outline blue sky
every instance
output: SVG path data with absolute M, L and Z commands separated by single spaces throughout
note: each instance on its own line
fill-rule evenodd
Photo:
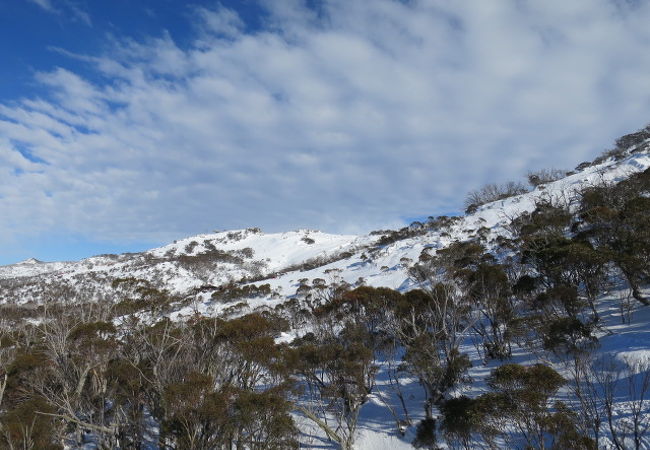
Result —
M 403 225 L 404 219 L 460 211 L 465 193 L 483 184 L 523 177 L 527 170 L 542 167 L 570 168 L 610 147 L 615 138 L 650 122 L 650 2 L 643 0 L 505 0 L 500 2 L 436 0 L 258 0 L 209 2 L 98 0 L 1 0 L 0 13 L 0 265 L 32 257 L 48 260 L 73 259 L 100 253 L 139 250 L 184 236 L 213 230 L 258 226 L 268 231 L 309 228 L 352 233 Z

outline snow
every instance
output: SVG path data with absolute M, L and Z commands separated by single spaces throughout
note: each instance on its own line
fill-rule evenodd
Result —
M 176 321 L 198 313 L 212 316 L 221 314 L 237 302 L 223 304 L 212 300 L 209 292 L 194 294 L 191 289 L 208 285 L 218 286 L 227 282 L 255 278 L 254 285 L 269 284 L 275 295 L 267 298 L 248 299 L 242 313 L 263 307 L 273 308 L 295 295 L 301 279 L 342 280 L 354 285 L 362 279 L 364 284 L 375 287 L 386 287 L 406 291 L 417 286 L 408 273 L 409 266 L 416 262 L 424 250 L 434 252 L 457 240 L 466 240 L 482 227 L 488 229 L 488 240 L 508 235 L 508 225 L 513 218 L 535 209 L 536 201 L 551 199 L 572 204 L 577 193 L 586 186 L 617 181 L 650 167 L 650 154 L 635 153 L 620 161 L 609 160 L 559 180 L 539 187 L 531 192 L 481 206 L 476 212 L 461 218 L 448 228 L 433 230 L 377 248 L 378 236 L 337 235 L 311 230 L 299 230 L 283 233 L 264 233 L 255 229 L 238 230 L 193 236 L 147 252 L 123 255 L 102 255 L 75 262 L 45 263 L 31 259 L 12 265 L 0 267 L 0 282 L 20 284 L 18 292 L 26 299 L 42 302 L 42 292 L 34 287 L 41 283 L 67 282 L 75 285 L 79 279 L 93 275 L 97 277 L 98 292 L 110 292 L 110 279 L 131 277 L 141 278 L 177 294 L 194 297 L 192 303 L 174 311 L 169 316 Z M 607 332 L 600 336 L 599 354 L 612 356 L 621 362 L 650 362 L 650 309 L 632 305 L 631 323 L 622 323 L 618 305 L 625 292 L 613 291 L 600 302 Z M 407 428 L 406 437 L 396 434 L 394 419 L 382 402 L 382 395 L 392 402 L 386 383 L 385 366 L 379 373 L 377 391 L 363 408 L 356 447 L 361 450 L 400 449 L 411 448 L 414 427 Z M 484 379 L 498 363 L 485 364 L 468 338 L 461 350 L 470 356 L 473 364 L 470 374 L 475 381 L 465 393 L 476 396 L 486 390 Z M 206 269 L 205 273 L 188 269 L 182 262 L 184 257 L 194 257 L 216 251 L 240 255 L 242 263 L 221 262 Z M 304 435 L 304 448 L 333 448 L 312 424 L 297 416 Z M 415 424 L 420 418 L 422 395 L 414 379 L 404 387 Z M 538 362 L 535 356 L 517 348 L 512 362 L 523 363 Z M 332 262 L 307 270 L 301 270 L 300 265 L 318 258 Z M 301 330 L 293 330 L 279 337 L 279 342 L 291 342 Z M 252 249 L 252 256 L 241 256 L 246 249 Z M 10 301 L 6 294 L 0 294 L 0 300 Z
M 507 224 L 515 217 L 534 210 L 536 202 L 546 198 L 571 203 L 578 191 L 589 185 L 620 180 L 650 167 L 650 156 L 646 153 L 635 153 L 620 161 L 611 160 L 587 168 L 563 179 L 539 187 L 531 192 L 481 206 L 475 213 L 463 217 L 447 229 L 433 230 L 421 235 L 395 242 L 368 254 L 379 237 L 368 235 L 362 236 L 329 234 L 312 230 L 299 230 L 282 233 L 264 233 L 256 229 L 235 230 L 189 237 L 159 248 L 136 254 L 96 256 L 76 262 L 45 263 L 32 259 L 8 266 L 0 266 L 0 280 L 36 278 L 42 282 L 74 282 L 78 277 L 93 274 L 110 278 L 133 277 L 150 281 L 155 285 L 161 285 L 173 293 L 184 295 L 203 285 L 217 285 L 246 278 L 270 277 L 257 284 L 268 283 L 284 296 L 293 294 L 301 278 L 331 280 L 331 270 L 341 270 L 340 277 L 352 285 L 362 278 L 367 285 L 388 287 L 404 291 L 414 287 L 408 273 L 409 262 L 417 262 L 423 250 L 435 251 L 455 241 L 471 238 L 478 229 L 488 229 L 488 241 L 500 235 L 508 235 Z M 253 257 L 243 257 L 244 264 L 220 263 L 200 275 L 187 269 L 177 258 L 199 256 L 213 250 L 234 253 L 252 249 Z M 334 259 L 344 253 L 352 253 L 350 257 L 340 259 L 311 270 L 300 271 L 297 267 L 307 261 Z M 32 300 L 39 301 L 38 295 L 34 294 Z M 361 259 L 364 252 L 369 259 Z

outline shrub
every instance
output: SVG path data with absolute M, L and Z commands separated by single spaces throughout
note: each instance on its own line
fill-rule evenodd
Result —
M 543 338 L 543 344 L 545 349 L 552 351 L 558 354 L 576 354 L 597 344 L 597 338 L 593 335 L 594 327 L 593 323 L 584 323 L 577 318 L 573 317 L 563 317 L 552 321 L 546 325 L 546 329 Z
M 515 364 L 505 364 L 493 370 L 486 382 L 493 392 L 480 396 L 477 400 L 481 404 L 478 410 L 482 412 L 480 430 L 486 440 L 494 445 L 494 437 L 500 433 L 510 448 L 544 448 L 544 444 L 549 438 L 556 439 L 559 431 L 566 433 L 566 426 L 560 430 L 554 425 L 551 400 L 565 383 L 565 379 L 552 368 L 541 364 L 536 364 L 528 367 Z M 511 429 L 519 430 L 521 435 L 513 435 Z M 526 442 L 515 442 L 521 440 Z
M 431 418 L 426 418 L 418 423 L 416 430 L 416 436 L 412 443 L 413 447 L 420 449 L 437 449 L 436 428 L 436 421 Z
M 643 145 L 650 139 L 650 124 L 638 131 L 624 136 L 616 140 L 616 144 L 615 148 L 604 151 L 600 156 L 593 161 L 593 164 L 599 164 L 606 161 L 607 159 L 612 158 L 617 161 L 620 160 L 631 153 L 637 152 L 648 147 Z
M 270 296 L 272 292 L 269 284 L 264 284 L 259 286 L 253 285 L 245 285 L 240 287 L 231 285 L 226 285 L 221 287 L 211 295 L 211 299 L 218 301 L 227 302 L 240 299 L 250 299 Z
M 638 149 L 638 147 L 650 139 L 650 123 L 642 129 L 638 131 L 624 136 L 616 140 L 616 145 L 617 149 L 627 150 L 631 149 L 633 151 Z
M 393 243 L 399 241 L 418 236 L 425 235 L 427 232 L 446 229 L 450 227 L 461 218 L 454 216 L 443 216 L 434 217 L 430 215 L 425 223 L 417 221 L 413 222 L 409 225 L 398 230 L 379 230 L 371 232 L 370 235 L 381 235 L 381 237 L 376 243 L 377 248 L 383 247 Z
M 527 176 L 528 181 L 531 186 L 535 187 L 555 181 L 563 178 L 567 175 L 567 171 L 556 169 L 541 169 L 541 170 L 529 172 Z
M 491 202 L 523 194 L 529 192 L 528 188 L 521 183 L 512 181 L 501 185 L 492 183 L 486 185 L 481 188 L 468 193 L 465 201 L 466 213 L 470 214 L 475 211 L 478 207 Z
M 442 421 L 441 428 L 448 442 L 460 442 L 468 449 L 472 432 L 476 431 L 480 426 L 481 419 L 480 402 L 465 396 L 449 399 L 440 408 L 442 415 Z
M 25 448 L 23 449 L 36 448 L 46 450 L 62 449 L 63 447 L 56 441 L 60 430 L 57 426 L 56 421 L 51 417 L 44 414 L 50 414 L 56 411 L 41 397 L 34 397 L 21 403 L 3 415 L 1 425 L 3 432 L 2 442 L 7 446 L 2 448 Z
M 194 249 L 199 245 L 197 241 L 192 241 L 186 245 L 184 250 L 185 250 L 186 253 L 189 254 L 193 253 Z

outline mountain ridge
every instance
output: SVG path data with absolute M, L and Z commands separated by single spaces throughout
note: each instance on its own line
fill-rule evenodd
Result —
M 489 202 L 462 216 L 430 218 L 426 223 L 416 222 L 400 230 L 383 230 L 363 235 L 340 235 L 305 229 L 281 233 L 264 233 L 258 227 L 190 236 L 144 252 L 94 256 L 77 261 L 61 262 L 38 262 L 34 259 L 0 267 L 0 301 L 42 302 L 50 287 L 60 285 L 78 292 L 85 292 L 82 297 L 89 301 L 104 298 L 110 291 L 110 283 L 116 279 L 131 277 L 144 280 L 175 295 L 191 295 L 193 290 L 205 286 L 216 287 L 229 284 L 245 284 L 257 280 L 267 282 L 285 297 L 293 294 L 300 278 L 323 278 L 327 270 L 340 270 L 346 282 L 353 284 L 361 279 L 368 285 L 407 289 L 414 284 L 408 273 L 409 266 L 418 261 L 423 251 L 434 252 L 458 240 L 475 239 L 480 233 L 487 242 L 508 234 L 508 227 L 514 218 L 534 210 L 540 200 L 571 203 L 580 191 L 590 185 L 617 182 L 650 167 L 650 136 L 632 134 L 637 140 L 626 148 L 592 163 L 578 165 L 580 169 L 558 180 L 539 185 L 529 192 Z
M 254 228 L 191 236 L 144 252 L 96 256 L 79 261 L 46 263 L 30 260 L 0 268 L 0 297 L 3 355 L 10 360 L 12 405 L 23 406 L 21 389 L 31 389 L 49 401 L 70 449 L 123 438 L 113 431 L 134 426 L 136 437 L 122 436 L 151 449 L 166 447 L 177 432 L 180 449 L 186 430 L 171 430 L 178 410 L 206 429 L 223 420 L 222 410 L 213 406 L 235 399 L 253 407 L 240 416 L 227 418 L 236 426 L 266 417 L 257 399 L 275 398 L 274 412 L 291 426 L 283 431 L 296 440 L 273 448 L 336 448 L 372 450 L 404 450 L 445 438 L 445 443 L 472 448 L 473 443 L 486 443 L 485 448 L 520 448 L 523 441 L 536 448 L 546 439 L 581 438 L 577 444 L 553 447 L 591 449 L 617 441 L 622 449 L 632 442 L 632 432 L 650 431 L 646 393 L 650 391 L 650 349 L 648 345 L 650 232 L 647 223 L 650 206 L 650 135 L 558 179 L 539 181 L 531 191 L 509 195 L 492 188 L 462 217 L 432 217 L 397 230 L 382 230 L 359 236 L 329 234 L 309 229 L 270 234 Z M 521 419 L 525 425 L 532 411 L 543 428 L 538 438 L 512 427 Z M 610 419 L 605 429 L 592 430 L 591 414 Z M 454 412 L 459 405 L 461 413 L 478 413 L 476 423 L 468 423 Z M 61 404 L 59 390 L 70 397 L 91 403 Z M 510 403 L 492 400 L 519 395 L 513 416 Z M 122 419 L 120 407 L 136 412 L 134 419 Z M 521 395 L 520 382 L 525 393 L 548 389 L 542 397 Z M 611 397 L 601 398 L 597 386 L 609 386 Z M 225 437 L 213 429 L 205 439 Z M 113 395 L 94 388 L 111 385 Z M 186 402 L 184 397 L 199 392 L 194 402 Z M 38 418 L 43 408 L 37 403 L 32 408 Z M 585 401 L 583 385 L 593 392 Z M 629 390 L 616 398 L 617 387 Z M 636 428 L 629 427 L 638 410 Z M 73 437 L 72 429 L 86 432 Z

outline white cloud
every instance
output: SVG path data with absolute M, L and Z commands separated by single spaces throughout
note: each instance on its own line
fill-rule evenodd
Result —
M 54 8 L 50 0 L 28 0 L 45 10 L 50 12 L 54 11 Z
M 75 21 L 79 21 L 88 26 L 92 26 L 92 21 L 90 15 L 74 1 L 70 0 L 57 0 L 57 5 L 55 5 L 52 0 L 27 0 L 37 5 L 46 11 L 60 16 L 69 18 Z
M 442 213 L 460 209 L 465 192 L 487 181 L 503 181 L 540 166 L 568 167 L 595 156 L 617 136 L 646 124 L 650 117 L 649 4 L 602 0 L 469 2 L 373 0 L 327 0 L 317 12 L 298 1 L 268 3 L 263 29 L 248 33 L 241 18 L 229 9 L 196 10 L 201 21 L 194 46 L 179 48 L 168 34 L 145 42 L 117 42 L 112 53 L 83 57 L 105 83 L 94 82 L 61 67 L 38 75 L 36 80 L 49 90 L 49 96 L 0 106 L 0 208 L 4 215 L 0 235 L 58 230 L 104 239 L 160 239 L 214 229 L 259 225 L 268 230 L 316 227 L 332 231 L 357 231 L 397 224 L 403 216 Z
M 231 37 L 235 37 L 241 33 L 245 28 L 245 24 L 236 12 L 232 10 L 219 5 L 216 9 L 210 9 L 202 7 L 196 9 L 195 14 L 202 24 L 202 31 L 207 34 L 212 36 Z

